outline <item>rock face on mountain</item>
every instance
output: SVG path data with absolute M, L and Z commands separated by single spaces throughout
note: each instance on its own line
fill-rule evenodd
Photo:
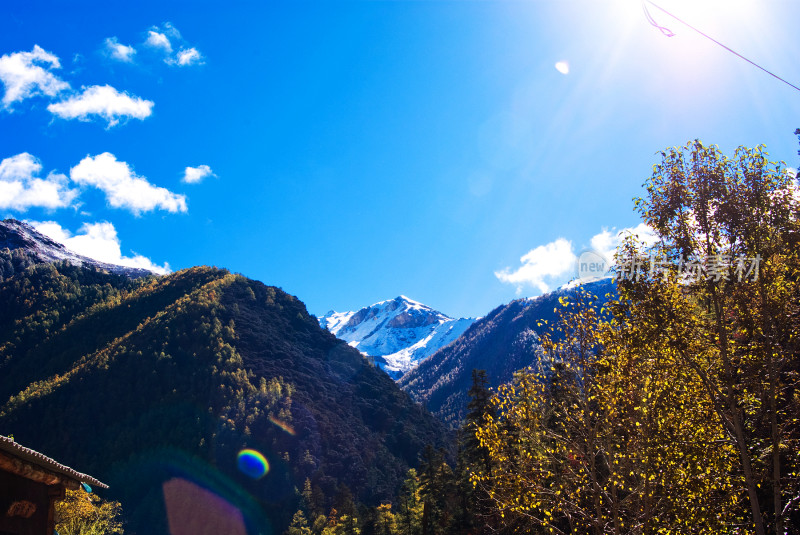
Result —
M 283 533 L 300 503 L 302 490 L 308 485 L 314 508 L 329 512 L 337 496 L 349 496 L 372 507 L 395 497 L 408 469 L 416 465 L 425 445 L 447 446 L 446 428 L 357 351 L 321 328 L 302 302 L 277 288 L 214 268 L 192 268 L 161 277 L 131 279 L 63 263 L 35 264 L 0 283 L 0 434 L 13 434 L 22 443 L 92 474 L 111 486 L 106 496 L 121 501 L 128 525 L 125 533 L 167 534 L 167 490 L 179 486 L 200 488 L 209 501 L 241 513 L 250 533 Z M 237 454 L 246 448 L 260 452 L 268 462 L 266 476 L 254 479 L 251 471 L 237 468 Z
M 403 296 L 380 302 L 353 312 L 340 313 L 332 311 L 319 318 L 321 326 L 363 353 L 372 357 L 377 364 L 392 377 L 397 379 L 441 348 L 455 341 L 476 319 L 470 318 L 454 319 L 423 304 Z
M 447 424 L 453 427 L 459 426 L 465 414 L 473 369 L 486 369 L 491 388 L 512 380 L 514 372 L 537 362 L 538 341 L 544 327 L 539 325 L 540 320 L 546 320 L 552 325 L 557 316 L 553 310 L 559 306 L 558 299 L 575 291 L 575 288 L 565 288 L 531 299 L 520 299 L 499 307 L 477 321 L 455 342 L 437 352 L 401 378 L 397 383 L 415 399 L 423 404 Z M 605 301 L 604 296 L 615 291 L 614 283 L 609 278 L 585 284 L 582 287 L 597 296 L 600 304 Z
M 125 276 L 131 278 L 138 278 L 155 274 L 149 270 L 111 264 L 99 261 L 74 253 L 61 244 L 44 235 L 26 223 L 13 219 L 0 220 L 0 281 L 18 270 L 32 264 L 65 261 L 77 266 L 92 267 L 98 270 Z

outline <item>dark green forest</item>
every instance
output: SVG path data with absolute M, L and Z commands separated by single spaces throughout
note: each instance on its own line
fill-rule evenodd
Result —
M 20 442 L 102 479 L 112 487 L 108 497 L 121 501 L 129 533 L 165 533 L 162 482 L 177 476 L 211 489 L 242 509 L 253 532 L 280 532 L 289 523 L 307 485 L 320 509 L 329 510 L 340 502 L 373 506 L 392 499 L 426 444 L 446 445 L 448 438 L 442 426 L 361 355 L 319 327 L 300 301 L 280 290 L 216 268 L 193 268 L 164 277 L 135 280 L 65 264 L 27 265 L 9 252 L 0 293 L 0 429 Z M 267 457 L 271 468 L 267 476 L 255 482 L 236 470 L 236 454 L 243 448 L 257 449 Z

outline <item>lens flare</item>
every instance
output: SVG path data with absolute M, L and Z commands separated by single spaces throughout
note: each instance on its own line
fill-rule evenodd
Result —
M 237 465 L 240 471 L 252 479 L 259 479 L 265 476 L 269 470 L 269 464 L 266 458 L 258 451 L 251 449 L 242 449 L 237 456 Z
M 209 533 L 231 535 L 248 535 L 241 510 L 213 492 L 181 478 L 173 478 L 162 485 L 170 535 L 195 535 Z
M 280 428 L 292 436 L 296 435 L 295 431 L 291 425 L 277 418 L 270 414 L 268 418 L 271 423 L 272 423 Z

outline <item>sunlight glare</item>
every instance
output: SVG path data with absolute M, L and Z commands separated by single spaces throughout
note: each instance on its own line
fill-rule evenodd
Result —
M 653 0 L 653 3 L 661 7 L 690 24 L 695 25 L 707 20 L 722 16 L 744 20 L 751 18 L 757 14 L 757 0 Z M 650 3 L 646 2 L 654 17 L 659 13 L 658 9 L 653 7 Z
M 687 35 L 695 32 L 663 11 L 668 12 L 685 23 L 717 39 L 728 40 L 731 32 L 735 33 L 740 32 L 756 23 L 760 13 L 759 5 L 753 0 L 645 0 L 644 5 L 658 24 L 667 28 L 677 35 Z

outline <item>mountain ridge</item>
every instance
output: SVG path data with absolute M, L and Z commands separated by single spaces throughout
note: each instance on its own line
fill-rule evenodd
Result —
M 0 251 L 7 249 L 11 252 L 15 251 L 22 252 L 28 259 L 30 263 L 50 263 L 64 261 L 74 265 L 86 267 L 91 266 L 98 270 L 125 276 L 129 278 L 140 278 L 157 274 L 144 268 L 137 268 L 107 263 L 78 254 L 40 232 L 30 225 L 16 219 L 10 218 L 0 221 Z
M 535 298 L 518 299 L 497 307 L 488 314 L 471 325 L 456 341 L 442 348 L 398 380 L 398 385 L 417 401 L 423 404 L 449 426 L 458 427 L 465 416 L 473 369 L 486 369 L 490 387 L 495 387 L 512 380 L 514 372 L 532 365 L 538 361 L 539 337 L 547 327 L 540 325 L 541 320 L 547 320 L 549 325 L 553 325 L 557 317 L 554 309 L 559 307 L 559 298 L 567 297 L 582 288 L 598 296 L 598 307 L 605 301 L 605 295 L 616 291 L 612 279 L 603 279 L 579 285 L 567 285 L 554 291 Z

